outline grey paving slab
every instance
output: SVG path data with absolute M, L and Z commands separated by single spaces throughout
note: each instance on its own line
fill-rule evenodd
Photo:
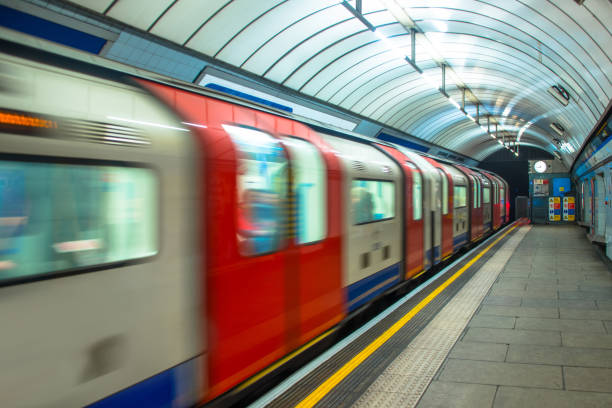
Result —
M 464 408 L 489 408 L 492 406 L 497 387 L 490 385 L 459 383 L 433 381 L 417 405 L 417 408 L 445 408 L 449 407 Z
M 546 346 L 511 344 L 508 349 L 506 362 L 556 365 L 589 367 L 612 368 L 612 350 L 604 349 L 564 347 Z
M 570 332 L 585 332 L 606 334 L 605 329 L 601 320 L 588 320 L 566 319 L 557 319 L 535 318 L 522 317 L 517 319 L 515 327 L 516 329 L 525 330 L 546 330 Z
M 596 304 L 598 309 L 603 310 L 612 310 L 612 300 L 596 300 L 595 302 Z
M 559 291 L 559 299 L 568 299 L 591 300 L 612 300 L 612 289 L 607 292 L 599 291 Z
M 522 364 L 467 360 L 449 359 L 443 369 L 439 377 L 440 381 L 449 381 L 482 384 L 499 385 L 504 385 L 560 389 L 563 383 L 561 367 L 541 365 Z
M 559 307 L 559 314 L 561 318 L 570 319 L 581 319 L 604 320 L 612 320 L 612 310 L 595 310 L 573 309 L 563 308 Z
M 490 293 L 491 295 L 500 296 L 531 298 L 554 299 L 558 299 L 558 291 L 555 289 L 543 289 L 525 290 L 509 289 L 497 288 L 493 288 Z
M 557 308 L 559 305 L 558 299 L 551 299 L 535 298 L 525 297 L 521 298 L 521 302 L 520 306 L 526 307 L 543 308 Z
M 512 387 L 502 386 L 499 387 L 494 401 L 493 408 L 575 408 L 579 407 L 598 408 L 608 408 L 612 406 L 612 394 L 571 391 Z
M 608 334 L 612 335 L 612 321 L 605 321 L 603 322 Z
M 595 300 L 572 299 L 559 299 L 558 305 L 562 308 L 585 309 L 595 310 L 598 309 Z
M 604 368 L 571 367 L 570 367 L 564 367 L 565 387 L 569 390 L 587 391 L 606 392 L 612 392 L 612 369 Z
M 513 277 L 524 278 L 528 278 L 531 272 L 531 270 L 530 269 L 526 270 L 523 268 L 519 268 L 521 269 L 505 269 L 503 273 L 504 278 L 505 277 Z
M 479 314 L 474 316 L 467 326 L 472 327 L 478 327 L 501 328 L 505 328 L 510 329 L 514 328 L 516 319 L 515 317 L 488 315 Z
M 562 344 L 567 347 L 578 347 L 599 348 L 612 349 L 612 335 L 608 334 L 595 334 L 589 333 L 567 332 L 561 332 Z
M 483 300 L 483 304 L 493 305 L 516 306 L 521 306 L 522 297 L 505 296 L 489 295 Z
M 506 289 L 521 290 L 525 290 L 528 279 L 524 278 L 511 278 L 502 280 L 495 283 L 492 287 L 494 289 Z
M 461 341 L 456 343 L 449 355 L 450 358 L 489 361 L 505 361 L 508 347 L 506 344 L 486 343 L 463 341 Z
M 551 331 L 529 330 L 502 329 L 490 328 L 484 328 L 470 327 L 467 331 L 463 338 L 464 341 L 485 342 L 511 344 L 524 344 L 547 345 L 561 345 L 561 338 L 559 333 Z
M 484 315 L 512 316 L 515 317 L 532 317 L 555 318 L 559 318 L 559 310 L 556 308 L 541 308 L 521 307 L 486 305 L 482 305 L 479 314 Z M 612 320 L 611 316 L 609 320 Z M 612 317 L 612 310 L 611 312 L 610 311 Z
M 605 277 L 587 276 L 585 280 L 581 284 L 581 285 L 585 285 L 588 287 L 612 287 L 612 274 L 609 274 L 611 275 Z

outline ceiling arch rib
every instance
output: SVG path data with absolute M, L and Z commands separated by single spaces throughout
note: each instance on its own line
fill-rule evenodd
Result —
M 569 87 L 573 90 L 574 95 L 579 94 L 591 105 L 597 106 L 603 108 L 601 103 L 595 90 L 596 86 L 580 76 L 577 69 L 565 61 L 561 61 L 557 58 L 551 58 L 548 56 L 542 56 L 542 60 L 549 64 L 554 65 L 558 67 L 557 72 L 566 83 L 575 84 Z M 503 46 L 509 50 L 514 50 L 515 53 L 519 52 L 519 58 L 521 53 L 528 58 L 535 64 L 540 64 L 537 53 L 534 55 L 528 51 L 534 52 L 533 50 L 516 48 L 517 45 L 523 45 L 507 38 L 500 38 L 497 36 L 483 36 L 477 39 L 483 43 L 491 43 L 490 47 L 500 48 L 503 40 L 509 41 Z M 446 46 L 451 48 L 455 47 L 459 44 L 465 44 L 467 34 L 471 40 L 482 34 L 482 28 L 478 28 L 470 26 L 463 34 L 457 34 L 464 38 L 456 39 L 457 43 L 453 42 Z M 523 58 L 525 70 L 533 66 L 525 64 L 525 59 Z M 471 53 L 469 49 L 464 52 Z
M 502 147 L 482 127 L 472 121 L 478 103 L 482 117 L 488 114 L 514 137 L 518 134 L 527 142 L 556 149 L 550 142 L 556 135 L 548 126 L 554 121 L 566 127 L 564 138 L 578 148 L 607 105 L 612 95 L 612 49 L 606 46 L 612 39 L 606 22 L 612 21 L 612 6 L 603 0 L 590 0 L 580 6 L 571 1 L 525 0 L 363 0 L 363 15 L 370 25 L 364 24 L 339 0 L 273 0 L 262 2 L 245 0 L 152 0 L 146 10 L 134 0 L 73 0 L 77 4 L 144 31 L 312 97 L 388 126 L 472 156 L 482 156 L 478 146 L 486 146 L 487 151 Z M 571 94 L 569 106 L 563 108 L 548 92 L 548 88 L 559 83 Z M 416 64 L 426 75 L 421 75 L 402 58 L 412 53 L 410 31 L 413 27 L 417 30 Z M 448 64 L 446 84 L 451 101 L 435 89 L 441 82 L 441 62 Z M 459 111 L 463 85 L 470 88 L 464 112 Z
M 546 38 L 550 50 L 569 63 L 582 67 L 589 72 L 599 72 L 605 64 L 610 62 L 609 58 L 604 54 L 600 46 L 592 42 L 592 39 L 583 38 L 584 42 L 578 41 L 568 35 L 562 27 L 555 27 L 562 35 L 556 37 L 550 34 L 541 27 L 499 8 L 486 5 L 473 11 L 450 9 L 441 10 L 442 15 L 452 13 L 447 24 L 453 31 L 457 31 L 451 26 L 456 22 L 466 24 L 474 24 L 484 27 L 499 26 L 505 28 L 503 32 L 527 44 L 534 49 L 540 48 L 542 42 L 535 38 L 538 36 Z M 584 47 L 585 42 L 597 45 L 591 48 L 592 54 L 587 53 Z M 574 44 L 574 52 L 570 51 L 567 44 Z M 605 83 L 608 87 L 612 84 L 606 79 Z M 415 21 L 419 21 L 417 16 Z

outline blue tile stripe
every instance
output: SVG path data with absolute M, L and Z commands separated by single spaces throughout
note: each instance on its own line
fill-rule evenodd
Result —
M 359 281 L 352 284 L 346 288 L 348 303 L 348 307 L 349 311 L 352 311 L 364 304 L 395 284 L 399 282 L 400 268 L 400 263 L 397 263 Z
M 91 53 L 98 54 L 106 43 L 105 39 L 34 16 L 8 7 L 0 6 L 0 25 L 8 28 L 45 39 Z

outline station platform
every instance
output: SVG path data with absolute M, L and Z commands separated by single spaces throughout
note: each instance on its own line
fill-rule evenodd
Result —
M 478 246 L 418 287 L 378 316 L 290 377 L 250 406 L 255 407 L 439 407 L 612 407 L 612 274 L 585 235 L 584 229 L 574 225 L 530 225 L 517 221 Z

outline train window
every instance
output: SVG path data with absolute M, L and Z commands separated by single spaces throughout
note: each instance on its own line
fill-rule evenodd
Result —
M 293 176 L 292 191 L 297 212 L 296 235 L 297 243 L 304 244 L 322 240 L 326 233 L 326 169 L 322 158 L 316 147 L 304 140 L 286 136 L 284 143 L 290 153 Z
M 239 250 L 242 255 L 249 256 L 268 253 L 278 250 L 283 243 L 283 235 L 284 217 L 287 193 L 288 162 L 283 149 L 278 140 L 266 133 L 252 128 L 228 125 L 222 125 L 236 146 L 237 154 L 237 235 Z
M 490 202 L 490 188 L 488 187 L 483 187 L 483 200 L 482 200 L 484 204 L 489 204 Z
M 442 214 L 448 214 L 448 180 L 445 173 L 440 169 L 438 167 L 438 171 L 441 178 L 442 184 Z
M 157 179 L 153 170 L 143 168 L 44 162 L 0 161 L 0 280 L 17 279 L 108 264 L 152 256 L 158 252 L 158 192 Z
M 351 198 L 353 218 L 354 225 L 390 219 L 394 217 L 395 194 L 395 187 L 393 182 L 389 181 L 365 180 L 360 179 L 352 181 L 351 192 Z
M 500 190 L 500 196 L 499 194 L 500 200 L 501 205 L 502 203 L 502 207 L 505 203 L 505 190 L 506 189 L 502 188 Z
M 465 186 L 456 186 L 458 185 L 454 186 L 454 208 L 458 208 L 465 207 L 467 204 L 467 187 Z
M 480 208 L 481 206 L 481 183 L 477 176 L 476 178 L 477 190 L 477 208 Z
M 413 187 L 412 191 L 413 199 L 413 220 L 420 220 L 422 217 L 422 179 L 421 175 L 416 166 L 412 163 L 406 162 L 407 166 L 415 170 L 412 172 L 413 180 Z

